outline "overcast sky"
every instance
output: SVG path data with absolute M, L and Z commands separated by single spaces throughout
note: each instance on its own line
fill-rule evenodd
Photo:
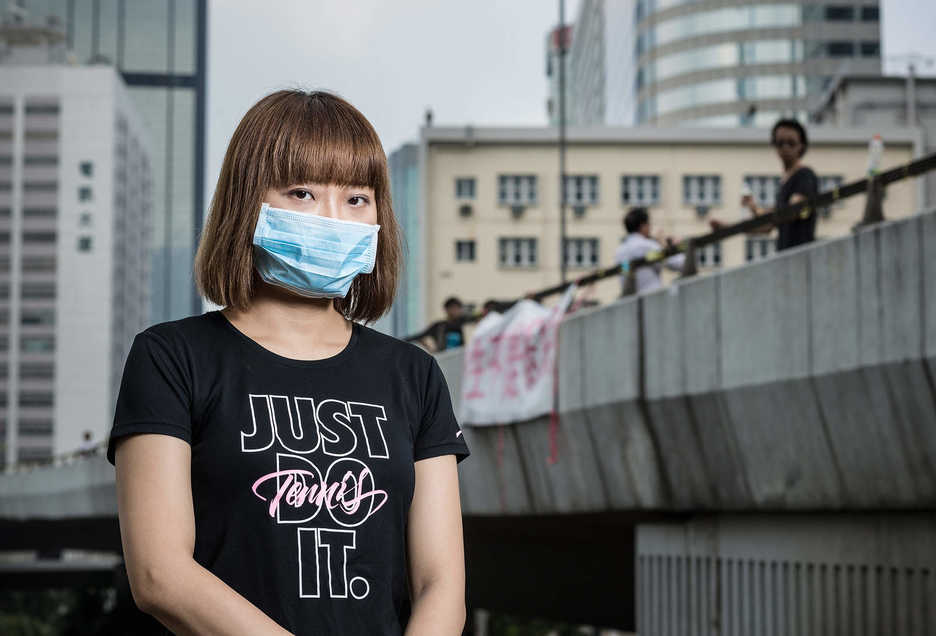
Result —
M 546 31 L 558 22 L 558 0 L 352 0 L 346 2 L 307 0 L 211 0 L 209 10 L 208 135 L 207 197 L 213 191 L 227 143 L 242 114 L 263 95 L 284 87 L 331 89 L 349 100 L 372 121 L 388 154 L 407 141 L 415 140 L 426 108 L 431 107 L 437 124 L 514 125 L 544 125 L 546 90 L 544 43 Z M 906 64 L 886 58 L 913 51 L 936 59 L 936 3 L 932 0 L 882 0 L 883 51 L 887 70 L 905 68 Z M 568 0 L 566 21 L 574 21 L 577 0 Z M 936 75 L 936 61 L 919 74 Z

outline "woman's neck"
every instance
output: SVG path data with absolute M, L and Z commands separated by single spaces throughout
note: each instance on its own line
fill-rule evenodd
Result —
M 335 308 L 332 298 L 303 298 L 271 285 L 257 281 L 257 286 L 251 305 L 243 310 L 229 308 L 222 310 L 227 319 L 243 333 L 255 341 L 281 355 L 298 359 L 315 359 L 329 357 L 345 347 L 350 337 L 352 326 Z

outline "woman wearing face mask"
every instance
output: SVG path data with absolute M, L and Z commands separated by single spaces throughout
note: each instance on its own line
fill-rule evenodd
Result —
M 244 116 L 228 147 L 196 260 L 196 281 L 205 297 L 226 309 L 151 327 L 136 337 L 125 367 L 107 456 L 116 466 L 119 516 L 124 554 L 134 600 L 173 632 L 233 634 L 460 634 L 465 619 L 463 546 L 456 464 L 469 453 L 454 416 L 445 380 L 435 360 L 420 349 L 363 326 L 388 311 L 393 298 L 400 260 L 398 228 L 392 211 L 385 155 L 373 127 L 351 104 L 328 93 L 280 91 L 261 100 Z

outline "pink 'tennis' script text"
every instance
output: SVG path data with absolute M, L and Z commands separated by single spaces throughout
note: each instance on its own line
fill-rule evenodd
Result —
M 342 525 L 358 525 L 378 511 L 387 502 L 387 492 L 373 488 L 373 477 L 368 468 L 364 467 L 356 479 L 352 471 L 347 471 L 340 482 L 333 482 L 329 485 L 327 480 L 322 480 L 320 475 L 307 470 L 297 469 L 280 470 L 263 476 L 254 482 L 252 490 L 261 500 L 268 500 L 257 491 L 261 484 L 271 479 L 276 479 L 279 484 L 275 495 L 270 500 L 268 511 L 271 517 L 278 517 L 281 501 L 297 509 L 305 505 L 312 505 L 314 509 L 312 517 L 316 516 L 324 503 L 329 512 L 340 506 L 342 512 L 352 516 L 360 509 L 361 503 L 366 501 L 370 504 L 368 510 L 360 519 Z M 364 485 L 370 481 L 371 489 L 366 491 Z M 306 483 L 307 476 L 312 483 Z

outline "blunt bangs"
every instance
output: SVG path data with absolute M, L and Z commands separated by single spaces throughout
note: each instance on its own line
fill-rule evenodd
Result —
M 300 183 L 329 183 L 345 186 L 364 186 L 378 189 L 385 186 L 386 158 L 375 131 L 356 109 L 322 98 L 322 93 L 314 93 L 301 102 L 295 101 L 286 102 L 283 117 L 272 122 L 275 127 L 270 133 L 269 161 L 271 182 L 266 187 L 281 188 Z

